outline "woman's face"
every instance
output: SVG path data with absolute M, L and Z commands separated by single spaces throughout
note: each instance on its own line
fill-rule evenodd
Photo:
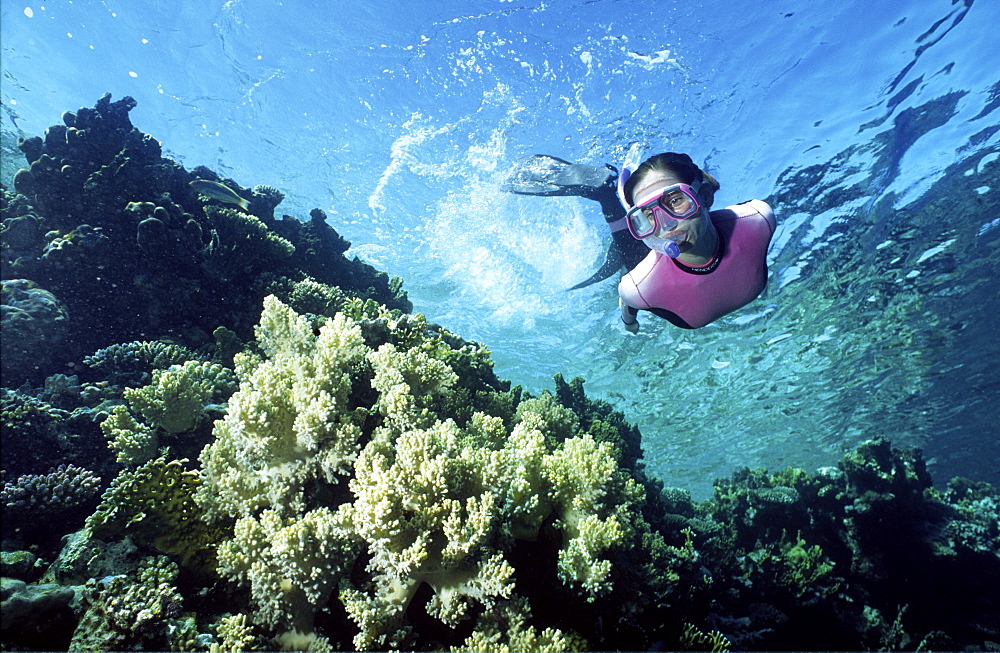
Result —
M 712 224 L 703 198 L 699 197 L 701 207 L 698 213 L 686 219 L 670 221 L 674 224 L 668 229 L 660 229 L 654 235 L 659 238 L 677 241 L 681 254 L 693 248 L 704 235 L 706 231 Z M 670 186 L 683 182 L 672 173 L 658 170 L 651 170 L 639 180 L 634 188 L 632 195 L 633 200 L 653 196 Z

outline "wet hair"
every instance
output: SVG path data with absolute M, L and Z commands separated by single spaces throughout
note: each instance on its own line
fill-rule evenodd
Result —
M 633 192 L 640 179 L 650 172 L 657 171 L 671 174 L 684 183 L 690 185 L 698 181 L 702 182 L 700 194 L 706 206 L 710 208 L 714 199 L 714 194 L 720 187 L 719 182 L 711 175 L 703 172 L 692 160 L 689 155 L 681 153 L 667 152 L 654 155 L 642 162 L 625 183 L 624 194 L 629 203 L 633 203 Z

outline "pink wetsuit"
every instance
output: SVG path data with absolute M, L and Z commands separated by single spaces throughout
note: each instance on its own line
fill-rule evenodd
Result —
M 766 253 L 775 228 L 775 219 L 771 208 L 763 201 L 754 200 L 711 212 L 710 217 L 721 239 L 720 253 L 705 266 L 693 267 L 654 251 L 623 277 L 619 285 L 623 319 L 629 323 L 634 321 L 635 309 L 648 310 L 677 326 L 685 328 L 699 328 L 749 303 L 763 291 L 767 280 Z

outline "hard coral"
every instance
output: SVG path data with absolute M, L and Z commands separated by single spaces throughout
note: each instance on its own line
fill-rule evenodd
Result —
M 138 542 L 161 553 L 177 556 L 182 565 L 198 570 L 211 569 L 214 565 L 214 547 L 221 536 L 220 530 L 207 524 L 200 508 L 194 501 L 194 494 L 202 484 L 199 474 L 184 468 L 183 461 L 169 461 L 159 458 L 143 465 L 135 470 L 121 473 L 104 494 L 100 505 L 85 523 L 89 533 L 97 539 L 110 539 L 130 535 Z

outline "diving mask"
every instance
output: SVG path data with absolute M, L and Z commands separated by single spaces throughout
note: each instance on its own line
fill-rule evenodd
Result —
M 679 220 L 684 220 L 696 215 L 700 211 L 701 205 L 697 195 L 701 183 L 696 181 L 694 186 L 682 183 L 671 185 L 638 202 L 626 213 L 626 224 L 632 236 L 640 240 L 654 235 L 660 231 L 668 232 L 673 230 Z

